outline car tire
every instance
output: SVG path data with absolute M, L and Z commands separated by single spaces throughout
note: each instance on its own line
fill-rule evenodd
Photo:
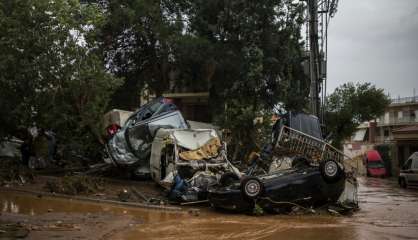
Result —
M 407 188 L 407 184 L 405 178 L 400 178 L 399 180 L 399 184 L 401 188 Z
M 329 183 L 334 183 L 341 179 L 342 175 L 343 175 L 343 171 L 337 162 L 333 160 L 327 160 L 322 162 L 321 161 L 320 168 L 321 174 L 325 181 Z
M 241 191 L 246 198 L 249 199 L 255 199 L 260 196 L 263 192 L 264 190 L 264 186 L 262 182 L 256 177 L 246 177 L 248 178 L 244 178 L 241 183 Z

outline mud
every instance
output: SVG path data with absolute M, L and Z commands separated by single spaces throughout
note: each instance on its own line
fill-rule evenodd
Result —
M 0 217 L 1 221 L 16 222 L 23 219 L 30 219 L 24 224 L 47 225 L 51 222 L 60 221 L 78 226 L 81 230 L 68 230 L 65 234 L 59 233 L 60 239 L 70 239 L 76 236 L 86 239 L 250 239 L 353 239 L 418 239 L 418 189 L 401 189 L 397 186 L 396 179 L 389 180 L 383 179 L 365 179 L 360 179 L 359 198 L 361 210 L 348 217 L 339 217 L 323 215 L 295 216 L 271 215 L 259 217 L 228 213 L 202 209 L 199 214 L 191 214 L 187 212 L 171 212 L 112 206 L 114 205 L 88 203 L 72 200 L 50 198 L 0 192 L 0 207 L 3 213 Z M 42 231 L 30 231 L 28 239 L 44 239 L 46 233 L 54 234 L 53 230 L 47 228 Z M 88 226 L 89 216 L 97 216 L 100 227 L 95 228 L 94 220 Z

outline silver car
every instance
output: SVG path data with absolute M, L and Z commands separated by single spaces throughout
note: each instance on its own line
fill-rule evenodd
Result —
M 408 159 L 403 166 L 400 172 L 399 178 L 398 181 L 400 185 L 402 188 L 406 188 L 409 186 L 418 186 L 418 152 L 414 152 Z
M 130 116 L 122 128 L 113 135 L 109 140 L 106 146 L 107 151 L 110 158 L 105 161 L 117 166 L 132 169 L 135 176 L 146 178 L 150 175 L 149 167 L 149 161 L 151 150 L 152 141 L 157 131 L 161 128 L 172 129 L 185 129 L 190 128 L 181 114 L 177 109 L 176 106 L 164 98 L 159 98 L 143 106 L 137 111 Z

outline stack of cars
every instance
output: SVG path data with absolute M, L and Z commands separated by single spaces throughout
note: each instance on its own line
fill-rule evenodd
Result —
M 240 211 L 251 210 L 256 204 L 265 209 L 282 209 L 296 204 L 302 206 L 313 207 L 328 203 L 357 204 L 355 171 L 344 154 L 331 146 L 323 139 L 319 122 L 316 117 L 303 113 L 289 113 L 282 116 L 273 127 L 272 140 L 245 171 L 241 172 L 227 159 L 226 145 L 214 129 L 192 129 L 171 100 L 164 98 L 158 98 L 142 107 L 131 115 L 126 122 L 108 141 L 107 150 L 110 157 L 109 163 L 129 169 L 139 176 L 152 178 L 156 182 L 169 190 L 169 198 L 174 201 L 187 202 L 207 199 L 213 207 Z

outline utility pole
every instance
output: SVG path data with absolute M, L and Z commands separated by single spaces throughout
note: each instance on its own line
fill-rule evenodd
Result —
M 306 9 L 307 21 L 306 27 L 307 31 L 307 38 L 306 42 L 309 44 L 307 50 L 309 54 L 309 66 L 310 88 L 310 109 L 312 114 L 316 116 L 324 123 L 323 119 L 324 112 L 323 112 L 326 99 L 327 69 L 327 62 L 328 42 L 327 40 L 329 20 L 334 16 L 337 10 L 338 0 L 305 0 L 307 3 Z
M 308 0 L 308 15 L 309 19 L 308 23 L 309 31 L 309 47 L 310 45 L 309 53 L 309 57 L 310 79 L 311 83 L 310 84 L 310 105 L 311 113 L 316 116 L 320 118 L 320 101 L 319 96 L 320 86 L 318 70 L 319 70 L 319 63 L 318 58 L 319 60 L 318 37 L 318 4 L 317 0 Z

